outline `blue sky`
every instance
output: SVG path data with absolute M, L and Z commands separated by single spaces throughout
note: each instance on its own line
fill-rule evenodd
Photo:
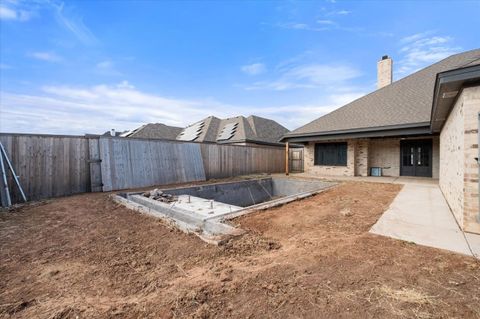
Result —
M 101 133 L 110 129 L 127 130 L 149 122 L 160 122 L 172 125 L 185 126 L 210 115 L 221 117 L 253 114 L 274 119 L 290 129 L 294 129 L 356 98 L 374 90 L 376 83 L 376 61 L 386 53 L 394 59 L 394 79 L 398 79 L 452 54 L 479 47 L 480 1 L 442 1 L 380 1 L 376 2 L 358 1 L 214 1 L 108 1 L 0 0 L 0 131 L 69 134 Z

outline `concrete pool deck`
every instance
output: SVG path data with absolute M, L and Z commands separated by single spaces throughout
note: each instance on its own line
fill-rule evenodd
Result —
M 421 245 L 443 249 L 471 256 L 480 257 L 480 235 L 465 233 L 461 231 L 446 202 L 437 184 L 419 183 L 406 183 L 403 187 L 388 209 L 371 229 L 370 232 L 376 234 L 412 242 Z

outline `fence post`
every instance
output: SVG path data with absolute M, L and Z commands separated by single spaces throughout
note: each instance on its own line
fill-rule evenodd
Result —
M 288 175 L 289 175 L 289 142 L 286 142 L 285 147 L 285 174 Z

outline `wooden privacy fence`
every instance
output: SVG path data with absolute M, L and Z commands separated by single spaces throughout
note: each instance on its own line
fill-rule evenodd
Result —
M 0 141 L 5 147 L 27 196 L 28 201 L 93 191 L 106 191 L 205 180 L 257 173 L 276 173 L 283 172 L 285 167 L 285 151 L 283 147 L 241 146 L 148 139 L 137 139 L 96 136 L 67 136 L 20 134 L 0 133 Z M 12 202 L 20 202 L 20 195 L 13 185 L 13 177 L 8 175 Z
M 89 191 L 90 187 L 88 156 L 88 141 L 86 137 L 34 135 L 0 134 L 0 141 L 5 148 L 7 154 L 10 159 L 26 195 L 28 200 L 36 200 L 44 198 L 61 196 Z M 13 203 L 21 202 L 20 194 L 14 184 L 13 177 L 8 173 L 8 182 Z
M 103 184 L 103 191 L 115 190 L 185 182 L 206 180 L 200 149 L 200 145 L 195 143 L 180 143 L 172 141 L 146 140 L 139 140 L 123 138 L 104 138 L 100 137 L 99 146 L 101 162 L 101 172 Z
M 275 173 L 284 172 L 285 168 L 285 149 L 282 147 L 262 147 L 240 146 L 212 144 L 207 144 L 201 143 L 200 146 L 205 174 L 207 179 L 220 178 L 258 173 Z

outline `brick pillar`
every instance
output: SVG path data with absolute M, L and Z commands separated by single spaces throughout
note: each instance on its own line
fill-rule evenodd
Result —
M 355 176 L 368 176 L 369 164 L 368 160 L 369 156 L 368 157 L 369 145 L 369 140 L 367 139 L 358 139 L 360 140 L 356 140 L 355 155 Z

